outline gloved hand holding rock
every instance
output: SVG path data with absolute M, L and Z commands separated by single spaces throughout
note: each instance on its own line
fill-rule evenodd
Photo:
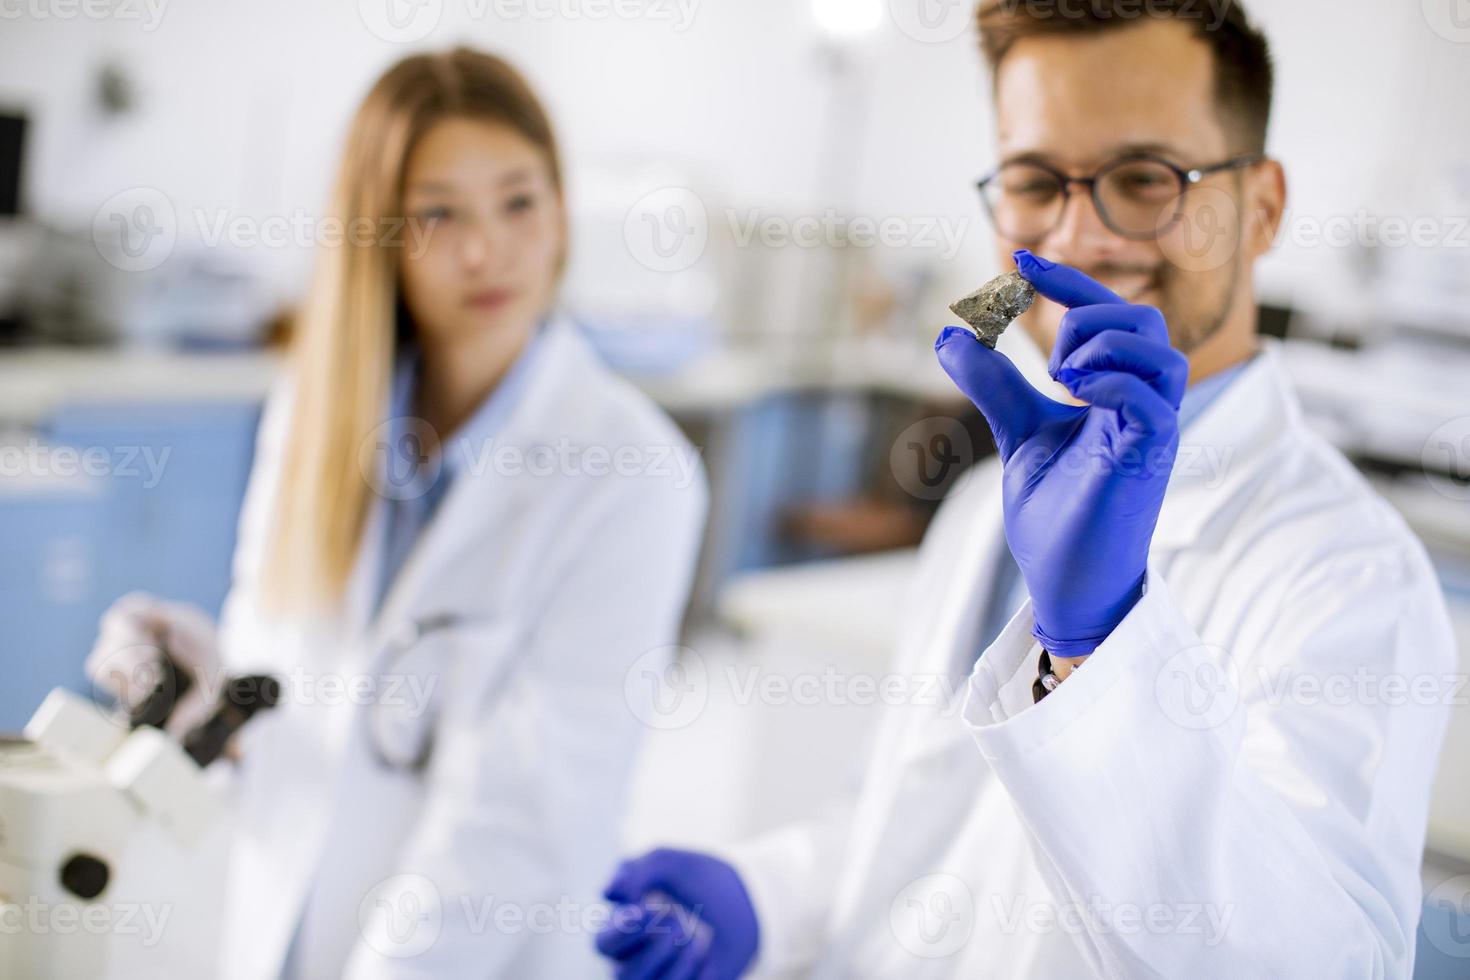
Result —
M 982 344 L 965 327 L 945 327 L 935 345 L 942 367 L 989 421 L 1002 459 L 1005 534 L 1032 598 L 1035 637 L 1053 657 L 1079 657 L 1092 653 L 1124 618 L 1142 593 L 1148 553 L 1178 446 L 1178 411 L 1188 378 L 1188 360 L 1171 346 L 1163 316 L 1156 308 L 1130 304 L 1080 271 L 1017 251 L 1018 270 L 1042 295 L 1067 307 L 1049 363 L 1050 374 L 1086 405 L 1062 405 L 1035 389 L 1008 358 Z

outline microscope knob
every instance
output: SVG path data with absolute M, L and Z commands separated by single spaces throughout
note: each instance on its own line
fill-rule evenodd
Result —
M 79 853 L 68 859 L 61 869 L 60 878 L 62 886 L 70 892 L 85 900 L 94 899 L 106 889 L 111 874 L 108 866 L 103 860 L 91 855 Z

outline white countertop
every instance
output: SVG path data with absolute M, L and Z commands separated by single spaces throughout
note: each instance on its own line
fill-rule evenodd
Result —
M 928 345 L 918 338 L 912 343 L 895 338 L 876 337 L 850 341 L 825 340 L 801 345 L 720 349 L 670 374 L 631 378 L 634 382 L 669 411 L 709 410 L 739 406 L 772 394 L 803 390 L 861 390 L 876 391 L 924 401 L 956 400 L 962 397 L 943 372 Z
M 1340 449 L 1413 466 L 1421 466 L 1427 441 L 1437 429 L 1452 420 L 1470 418 L 1470 354 L 1404 343 L 1359 351 L 1336 349 L 1315 342 L 1289 341 L 1282 345 L 1283 359 L 1292 383 L 1315 426 Z
M 205 352 L 135 351 L 101 348 L 38 347 L 0 350 L 0 422 L 33 424 L 67 401 L 148 401 L 249 400 L 264 397 L 281 368 L 281 356 L 259 351 Z M 813 388 L 878 390 L 923 399 L 955 398 L 957 394 L 923 344 L 900 346 L 889 340 L 845 345 L 821 344 L 794 351 L 755 349 L 722 349 L 673 373 L 629 379 L 670 411 L 722 410 L 747 404 L 772 393 Z
M 280 356 L 264 352 L 218 352 L 126 351 L 102 348 L 41 347 L 0 350 L 0 423 L 33 425 L 64 403 L 89 402 L 247 401 L 263 398 L 280 370 Z
M 1345 447 L 1417 463 L 1426 438 L 1447 420 L 1470 416 L 1470 388 L 1464 384 L 1470 357 L 1459 361 L 1409 348 L 1352 352 L 1306 342 L 1284 343 L 1284 359 L 1294 385 L 1315 415 L 1330 414 L 1334 441 Z M 98 348 L 37 347 L 0 350 L 0 422 L 34 423 L 63 402 L 245 400 L 263 398 L 281 369 L 281 356 L 261 351 L 202 352 L 138 351 Z M 888 337 L 850 342 L 824 341 L 793 348 L 724 348 L 669 374 L 630 379 L 669 410 L 718 410 L 746 404 L 776 392 L 810 389 L 879 391 L 920 400 L 944 401 L 960 397 L 925 345 Z
M 723 586 L 716 606 L 721 619 L 744 634 L 757 636 L 779 633 L 800 636 L 823 636 L 836 648 L 880 649 L 887 660 L 898 635 L 902 601 L 918 565 L 917 549 L 898 549 L 863 556 L 817 561 L 739 573 Z

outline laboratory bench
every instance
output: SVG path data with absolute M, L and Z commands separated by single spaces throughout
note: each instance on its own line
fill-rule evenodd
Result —
M 17 729 L 53 684 L 86 690 L 81 668 L 102 609 L 127 590 L 145 589 L 217 610 L 227 590 L 236 516 L 250 466 L 261 402 L 281 372 L 280 358 L 268 353 L 127 352 L 54 348 L 0 350 L 0 450 L 10 465 L 41 448 L 101 449 L 112 469 L 98 476 L 53 463 L 0 478 L 0 648 L 6 653 L 7 684 L 0 696 L 0 730 Z M 876 342 L 783 350 L 726 350 L 634 380 L 682 425 L 704 452 L 714 494 L 696 595 L 695 642 L 712 664 L 737 664 L 756 654 L 881 671 L 898 628 L 900 602 L 917 558 L 908 547 L 853 557 L 795 545 L 782 531 L 781 517 L 793 504 L 850 499 L 871 486 L 874 469 L 887 467 L 894 421 L 923 408 L 942 415 L 966 410 L 924 346 Z M 1426 440 L 1447 421 L 1470 418 L 1465 366 L 1448 357 L 1431 365 L 1402 352 L 1367 354 L 1287 341 L 1282 355 L 1312 424 L 1356 460 L 1437 551 L 1455 613 L 1462 659 L 1470 649 L 1470 527 L 1464 503 L 1423 484 Z M 655 752 L 706 754 L 715 743 L 745 759 L 731 770 L 787 787 L 763 812 L 739 813 L 734 790 L 710 796 L 726 829 L 768 825 L 836 790 L 851 776 L 835 764 L 872 731 L 867 721 L 851 711 L 835 711 L 821 758 L 809 766 L 777 744 L 813 721 L 810 713 L 751 726 L 751 712 L 731 711 L 720 734 L 706 745 L 678 747 L 694 734 L 657 733 Z M 1435 795 L 1425 889 L 1470 869 L 1470 799 L 1461 774 L 1470 769 L 1470 709 L 1457 705 Z M 1470 928 L 1453 910 L 1432 904 L 1425 909 L 1427 928 Z M 1419 975 L 1438 978 L 1434 949 L 1429 949 Z
M 0 697 L 0 730 L 16 730 L 52 685 L 86 689 L 81 666 L 103 609 L 126 591 L 147 590 L 217 612 L 227 591 L 237 515 L 253 455 L 254 431 L 262 403 L 282 369 L 281 356 L 261 351 L 193 352 L 50 346 L 0 349 L 0 460 L 13 464 L 0 481 L 0 532 L 10 545 L 0 555 L 0 644 L 14 672 Z M 880 342 L 872 344 L 795 345 L 781 350 L 725 350 L 634 380 L 678 421 L 702 451 L 712 486 L 713 506 L 692 607 L 696 618 L 710 611 L 721 583 L 737 571 L 830 556 L 832 549 L 791 543 L 782 522 L 792 505 L 849 499 L 869 481 L 876 462 L 866 452 L 883 407 L 954 395 L 938 368 L 923 350 L 896 351 Z
M 0 730 L 18 726 L 49 683 L 61 680 L 76 687 L 97 616 L 114 597 L 134 588 L 155 591 L 217 610 L 228 586 L 229 558 L 261 403 L 282 368 L 279 355 L 260 351 L 208 352 L 39 347 L 0 349 L 0 457 L 21 465 L 0 479 L 0 531 L 11 544 L 0 561 L 0 621 L 8 650 L 28 649 L 26 678 L 0 697 Z M 926 343 L 880 335 L 860 340 L 822 340 L 712 349 L 632 379 L 672 415 L 703 453 L 712 491 L 710 518 L 691 608 L 692 622 L 713 616 L 725 583 L 742 573 L 916 543 L 937 502 L 904 492 L 890 452 L 900 431 L 916 419 L 960 419 L 971 442 L 966 463 L 994 451 L 984 423 L 942 373 Z M 1318 343 L 1287 341 L 1282 355 L 1312 424 L 1359 463 L 1426 540 L 1454 556 L 1470 556 L 1470 521 L 1464 520 L 1466 501 L 1449 498 L 1426 483 L 1422 471 L 1427 438 L 1448 419 L 1470 420 L 1470 390 L 1460 383 L 1470 366 L 1447 355 L 1428 358 L 1401 344 L 1381 351 L 1344 351 Z M 101 478 L 53 464 L 31 473 L 37 445 L 103 452 L 115 468 Z

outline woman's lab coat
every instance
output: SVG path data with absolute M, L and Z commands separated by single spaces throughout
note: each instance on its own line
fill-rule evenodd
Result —
M 979 624 L 1003 539 L 999 472 L 994 463 L 978 468 L 947 500 L 926 538 L 896 671 L 911 680 L 938 677 L 958 695 L 951 704 L 920 698 L 887 710 L 860 797 L 823 817 L 760 837 L 731 853 L 760 914 L 760 974 L 860 978 L 1403 977 L 1409 973 L 1421 900 L 1420 868 L 1431 779 L 1455 687 L 1453 641 L 1435 576 L 1418 541 L 1342 457 L 1306 429 L 1274 349 L 1266 349 L 1185 433 L 1153 543 L 1145 596 L 1083 667 L 1039 704 L 1031 697 L 1037 658 L 1028 601 L 971 670 Z
M 474 446 L 476 463 L 460 473 L 374 614 L 384 507 L 376 502 L 339 617 L 313 622 L 267 616 L 258 601 L 261 559 L 280 470 L 287 407 L 279 397 L 267 410 L 240 530 L 234 585 L 222 619 L 222 654 L 231 673 L 270 671 L 286 685 L 284 703 L 247 726 L 236 784 L 238 825 L 227 883 L 220 976 L 259 980 L 278 976 L 305 913 L 294 970 L 302 978 L 582 976 L 601 972 L 592 946 L 600 888 L 617 862 L 624 788 L 653 689 L 633 673 L 658 670 L 676 637 L 702 532 L 707 490 L 698 458 L 682 435 L 647 399 L 604 367 L 572 326 L 553 319 L 520 398 L 490 447 Z M 421 771 L 382 766 L 371 746 L 408 760 L 432 739 L 432 752 Z M 415 624 L 451 622 L 408 645 Z

